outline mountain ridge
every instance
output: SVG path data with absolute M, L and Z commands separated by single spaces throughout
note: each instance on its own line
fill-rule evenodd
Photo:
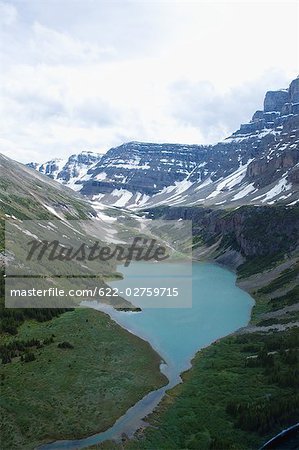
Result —
M 248 124 L 241 124 L 239 129 L 230 136 L 219 143 L 211 145 L 155 143 L 132 141 L 111 149 L 96 162 L 84 168 L 79 178 L 65 181 L 73 188 L 94 201 L 130 209 L 138 209 L 165 204 L 174 205 L 197 205 L 230 207 L 246 204 L 272 204 L 276 202 L 293 205 L 299 200 L 299 76 L 290 83 L 289 88 L 276 91 L 268 91 L 265 96 L 263 110 L 257 110 Z M 63 175 L 56 179 L 64 183 Z
M 28 163 L 27 166 L 56 180 L 63 184 L 65 184 L 75 190 L 81 190 L 80 181 L 86 177 L 88 170 L 100 160 L 102 156 L 102 154 L 89 151 L 83 151 L 79 153 L 70 155 L 68 158 L 53 158 L 53 159 L 41 164 L 33 162 Z

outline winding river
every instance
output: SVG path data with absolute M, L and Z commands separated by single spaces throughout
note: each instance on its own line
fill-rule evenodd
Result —
M 229 334 L 248 323 L 253 302 L 252 298 L 235 285 L 236 276 L 231 272 L 216 265 L 208 263 L 193 263 L 192 270 L 192 307 L 184 308 L 145 308 L 145 298 L 139 297 L 134 298 L 134 304 L 143 308 L 142 312 L 121 312 L 109 307 L 90 302 L 85 302 L 88 306 L 101 310 L 109 314 L 112 319 L 131 332 L 148 341 L 151 345 L 161 356 L 161 370 L 169 379 L 168 385 L 150 393 L 134 405 L 107 430 L 83 439 L 74 440 L 57 441 L 38 447 L 43 450 L 74 449 L 80 449 L 111 439 L 119 440 L 123 432 L 130 437 L 140 427 L 146 425 L 143 420 L 157 405 L 164 395 L 166 390 L 180 382 L 180 373 L 190 367 L 191 360 L 197 351 L 219 338 Z M 125 278 L 108 284 L 122 290 L 128 287 L 145 287 L 145 280 L 142 274 L 147 273 L 146 288 L 156 279 L 157 265 L 149 263 L 139 264 L 135 263 L 121 270 Z M 180 263 L 171 265 L 171 273 L 180 275 L 181 270 Z M 173 276 L 170 280 L 173 287 L 178 287 L 180 283 L 180 276 Z

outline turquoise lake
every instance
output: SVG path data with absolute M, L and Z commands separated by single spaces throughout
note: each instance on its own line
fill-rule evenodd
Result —
M 235 285 L 236 278 L 235 274 L 219 266 L 208 263 L 192 263 L 192 307 L 182 308 L 148 308 L 148 300 L 144 297 L 132 297 L 128 298 L 134 305 L 142 307 L 142 312 L 119 312 L 108 306 L 100 306 L 92 302 L 85 302 L 88 306 L 104 311 L 119 324 L 133 333 L 148 341 L 159 354 L 164 362 L 161 366 L 161 371 L 166 374 L 169 380 L 168 385 L 147 395 L 131 408 L 108 430 L 80 440 L 57 441 L 40 447 L 42 449 L 78 449 L 110 439 L 120 439 L 122 432 L 130 436 L 141 426 L 144 425 L 143 418 L 152 411 L 164 395 L 166 390 L 180 382 L 180 373 L 190 367 L 190 362 L 196 352 L 214 341 L 235 331 L 239 328 L 247 325 L 254 301 L 248 294 Z M 159 264 L 143 263 L 134 263 L 127 267 L 119 268 L 125 278 L 108 284 L 123 291 L 127 288 L 146 287 L 155 287 L 155 283 L 160 272 Z M 179 287 L 182 303 L 187 295 L 188 284 L 181 275 L 184 271 L 178 262 L 167 267 L 173 276 L 167 280 L 171 287 Z

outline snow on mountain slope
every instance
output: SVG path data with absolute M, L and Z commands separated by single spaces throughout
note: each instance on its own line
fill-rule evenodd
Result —
M 206 147 L 197 145 L 162 144 L 131 142 L 109 150 L 92 170 L 92 176 L 84 185 L 82 189 L 83 194 L 89 196 L 95 195 L 99 193 L 109 194 L 116 189 L 125 189 L 133 193 L 152 195 L 159 192 L 166 186 L 172 185 L 173 183 L 183 181 L 206 156 Z
M 82 153 L 72 155 L 66 159 L 62 159 L 56 158 L 45 163 L 41 164 L 31 162 L 27 164 L 27 166 L 33 168 L 42 173 L 77 191 L 81 189 L 83 182 L 85 182 L 92 176 L 88 174 L 89 170 L 99 162 L 102 156 L 101 154 L 85 151 L 80 152 Z
M 114 205 L 121 208 L 138 209 L 166 204 L 173 205 L 221 205 L 225 206 L 247 204 L 272 204 L 278 201 L 288 204 L 296 202 L 299 194 L 299 77 L 292 81 L 288 89 L 266 92 L 263 110 L 256 111 L 249 123 L 241 125 L 240 129 L 223 141 L 211 146 L 174 144 L 160 144 L 136 142 L 130 142 L 110 150 L 97 161 L 91 163 L 87 172 L 78 173 L 71 182 L 70 176 L 66 181 L 69 185 L 94 201 L 99 201 L 110 206 Z M 57 169 L 53 173 L 60 175 L 65 171 Z

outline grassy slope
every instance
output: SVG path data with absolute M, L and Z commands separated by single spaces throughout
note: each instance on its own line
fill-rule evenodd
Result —
M 48 322 L 39 323 L 26 321 L 20 328 L 17 338 L 26 340 L 31 338 L 44 339 L 54 334 L 54 343 L 34 351 L 37 360 L 27 363 L 21 362 L 19 358 L 15 358 L 12 363 L 1 366 L 1 408 L 2 412 L 1 423 L 2 449 L 32 449 L 39 442 L 62 438 L 74 438 L 100 431 L 110 426 L 117 418 L 146 393 L 162 385 L 166 381 L 159 371 L 160 356 L 153 352 L 148 344 L 124 330 L 103 314 L 92 310 L 81 309 L 68 312 Z M 56 344 L 67 340 L 73 345 L 74 349 L 59 349 Z
M 184 383 L 171 390 L 168 397 L 163 401 L 160 407 L 150 418 L 150 422 L 155 428 L 150 428 L 145 431 L 145 439 L 129 443 L 128 448 L 141 449 L 213 449 L 217 450 L 240 449 L 257 449 L 274 434 L 280 431 L 285 425 L 294 423 L 299 420 L 298 405 L 298 399 L 294 410 L 289 406 L 297 391 L 295 387 L 286 387 L 271 379 L 266 367 L 262 366 L 254 367 L 246 367 L 247 356 L 255 353 L 244 353 L 244 344 L 238 336 L 232 336 L 223 339 L 198 353 L 194 359 L 192 369 L 183 375 Z M 245 413 L 252 421 L 252 430 L 238 424 L 239 417 L 231 414 L 226 410 L 230 403 L 250 408 Z M 285 400 L 287 406 L 292 416 L 283 420 L 283 414 L 279 411 L 277 419 L 270 407 L 270 400 L 276 402 L 281 398 Z M 275 365 L 280 366 L 281 372 L 285 374 L 295 369 L 278 356 L 274 356 Z M 265 429 L 257 430 L 258 426 L 252 418 L 260 410 L 262 411 L 261 416 L 266 422 Z M 255 334 L 259 346 L 263 348 L 265 336 Z M 253 337 L 247 335 L 250 343 Z M 262 422 L 258 417 L 258 423 Z M 296 367 L 298 372 L 298 361 Z
M 126 446 L 131 449 L 175 449 L 252 450 L 256 449 L 286 426 L 296 423 L 299 419 L 298 381 L 299 377 L 299 328 L 273 333 L 245 333 L 224 338 L 198 353 L 194 358 L 192 369 L 183 375 L 184 383 L 172 389 L 156 411 L 150 416 L 149 421 L 155 428 L 149 427 L 138 441 L 131 441 Z M 277 299 L 274 308 L 271 299 L 272 287 L 281 287 L 288 277 L 291 283 L 294 276 L 298 276 L 298 265 L 290 278 L 290 270 L 286 271 L 263 290 L 257 291 L 255 295 L 256 304 L 254 316 L 256 322 L 263 312 L 276 311 L 280 298 L 283 299 L 282 306 L 299 302 L 298 292 L 291 289 Z M 248 367 L 248 356 L 256 358 L 260 351 L 275 351 L 270 362 L 261 362 L 254 367 Z M 299 319 L 295 311 L 270 319 L 270 324 L 288 324 Z M 241 422 L 240 414 L 228 412 L 230 402 L 244 410 Z M 290 348 L 294 348 L 297 356 L 289 362 L 287 356 Z M 260 410 L 262 412 L 255 424 L 255 418 Z M 244 416 L 248 418 L 249 423 L 245 424 Z M 264 419 L 266 423 L 260 427 Z M 247 352 L 243 351 L 247 346 Z

